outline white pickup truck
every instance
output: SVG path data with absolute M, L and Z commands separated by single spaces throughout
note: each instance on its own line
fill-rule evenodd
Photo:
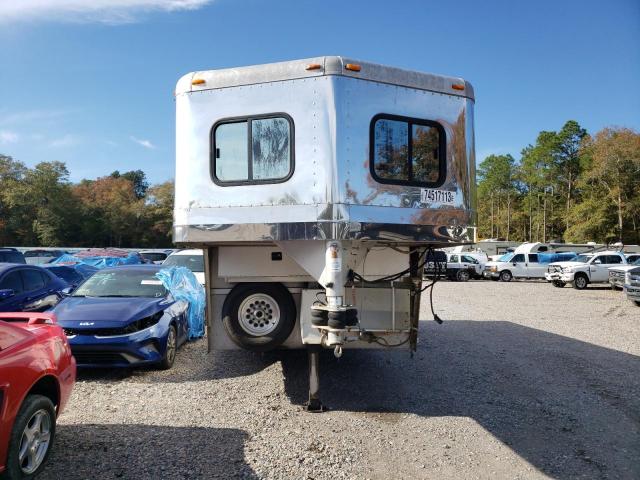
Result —
M 629 300 L 633 301 L 636 305 L 640 307 L 640 267 L 637 267 L 627 271 L 625 275 L 625 280 L 624 289 L 626 293 Z
M 625 256 L 627 261 L 627 265 L 618 265 L 618 266 L 609 268 L 609 282 L 613 290 L 614 289 L 623 289 L 625 282 L 625 277 L 627 272 L 632 270 L 637 267 L 640 267 L 640 254 L 627 254 Z
M 605 252 L 584 253 L 577 256 L 571 261 L 553 263 L 549 264 L 545 277 L 547 281 L 551 282 L 555 287 L 563 287 L 568 283 L 573 284 L 574 288 L 581 290 L 587 288 L 588 284 L 593 283 L 605 283 L 609 282 L 609 268 L 627 264 L 626 258 L 621 252 L 615 251 L 603 251 Z

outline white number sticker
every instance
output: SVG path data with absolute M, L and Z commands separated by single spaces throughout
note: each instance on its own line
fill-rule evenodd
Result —
M 454 204 L 455 196 L 454 192 L 450 191 L 434 189 L 430 189 L 423 188 L 421 191 L 421 203 L 425 204 L 427 203 L 431 203 Z

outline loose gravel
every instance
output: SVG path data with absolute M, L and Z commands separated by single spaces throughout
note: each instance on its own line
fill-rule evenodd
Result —
M 339 361 L 328 351 L 321 360 L 322 399 L 332 410 L 318 415 L 301 411 L 307 392 L 307 361 L 304 352 L 284 352 L 259 355 L 240 351 L 207 353 L 206 341 L 200 340 L 180 349 L 173 370 L 98 371 L 81 372 L 68 409 L 59 419 L 56 443 L 43 479 L 196 479 L 225 478 L 270 479 L 560 478 L 640 478 L 640 309 L 627 301 L 622 293 L 591 285 L 586 291 L 555 288 L 543 282 L 438 282 L 434 295 L 436 312 L 446 321 L 442 326 L 430 320 L 428 304 L 423 306 L 419 348 L 412 359 L 407 352 L 346 351 Z

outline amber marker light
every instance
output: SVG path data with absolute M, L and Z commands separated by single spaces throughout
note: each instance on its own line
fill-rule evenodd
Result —
M 355 64 L 347 63 L 344 68 L 347 70 L 358 72 L 361 71 L 361 66 L 357 64 Z
M 462 91 L 465 88 L 463 84 L 452 84 L 451 86 L 453 89 Z
M 313 63 L 315 64 L 309 64 L 306 66 L 306 70 L 317 70 L 322 68 L 322 66 L 321 64 L 317 64 Z
M 206 83 L 204 79 L 193 79 L 192 81 L 192 85 L 201 85 Z

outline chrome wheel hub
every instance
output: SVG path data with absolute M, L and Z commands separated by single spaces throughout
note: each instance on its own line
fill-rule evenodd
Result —
M 51 419 L 47 411 L 42 409 L 35 412 L 29 420 L 22 434 L 19 451 L 18 459 L 20 467 L 23 473 L 29 475 L 33 473 L 39 468 L 43 461 L 49 448 L 51 437 Z
M 238 320 L 241 327 L 244 331 L 254 336 L 262 336 L 270 333 L 276 328 L 280 320 L 280 310 L 278 304 L 271 296 L 264 294 L 254 294 L 247 297 L 242 303 L 238 312 Z

